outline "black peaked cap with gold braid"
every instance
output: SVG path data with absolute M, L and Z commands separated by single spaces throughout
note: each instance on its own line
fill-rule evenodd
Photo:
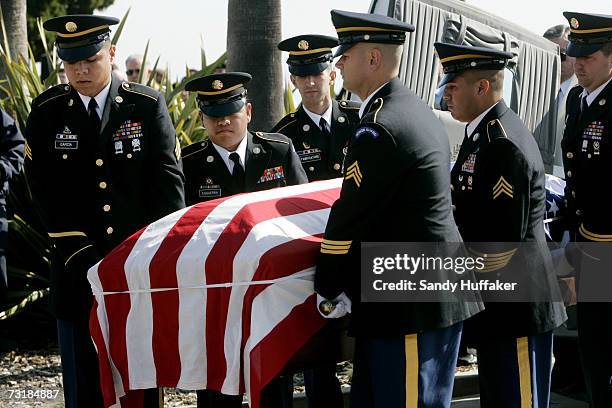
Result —
M 290 73 L 294 75 L 301 76 L 316 75 L 328 68 L 333 58 L 332 53 L 332 49 L 338 46 L 338 39 L 333 37 L 321 35 L 302 35 L 289 38 L 284 40 L 278 44 L 278 48 L 289 53 L 287 61 Z
M 70 62 L 74 62 L 86 59 L 96 54 L 104 45 L 105 40 L 110 39 L 110 26 L 118 24 L 120 20 L 114 17 L 101 16 L 97 15 L 67 15 L 50 19 L 44 22 L 43 26 L 47 31 L 56 32 L 56 43 L 58 50 L 58 55 L 63 61 Z
M 439 86 L 444 85 L 452 80 L 457 74 L 466 70 L 474 69 L 489 70 L 502 70 L 506 65 L 508 60 L 513 58 L 513 54 L 509 52 L 497 50 L 492 48 L 480 47 L 444 43 L 436 42 L 434 46 L 439 57 L 445 75 L 440 82 Z
M 567 55 L 574 57 L 579 57 L 591 55 L 601 49 L 607 43 L 612 41 L 612 15 L 589 14 L 585 13 L 569 12 L 564 12 L 563 15 L 568 21 L 570 26 L 569 43 L 567 49 Z
M 230 115 L 240 110 L 246 103 L 246 98 L 247 92 L 245 85 L 253 78 L 250 74 L 242 72 L 229 72 L 225 73 L 209 75 L 191 80 L 185 85 L 185 91 L 197 92 L 197 98 L 201 111 L 206 115 L 212 117 L 220 117 Z
M 406 37 L 406 32 L 412 32 L 416 29 L 414 25 L 386 16 L 374 14 L 353 12 L 338 10 L 332 10 L 331 15 L 333 24 L 337 32 L 340 45 L 336 51 L 334 56 L 340 56 L 347 50 L 354 45 L 360 42 L 397 44 L 404 44 Z

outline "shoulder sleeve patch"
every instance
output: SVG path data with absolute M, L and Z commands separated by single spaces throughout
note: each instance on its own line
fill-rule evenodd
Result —
M 354 136 L 356 140 L 368 137 L 372 139 L 378 139 L 380 135 L 380 133 L 375 129 L 371 127 L 367 126 L 362 126 L 357 129 Z
M 255 135 L 259 138 L 268 141 L 280 143 L 289 144 L 289 139 L 285 136 L 281 134 L 276 133 L 272 133 L 256 132 Z
M 67 84 L 62 84 L 51 87 L 39 95 L 36 99 L 36 105 L 41 106 L 46 103 L 52 100 L 67 94 L 71 91 L 71 86 Z
M 364 122 L 358 127 L 354 133 L 352 138 L 355 143 L 367 142 L 382 143 L 390 143 L 397 146 L 395 139 L 391 133 L 382 125 L 378 123 Z
M 125 91 L 134 94 L 140 95 L 151 99 L 157 102 L 158 98 L 158 92 L 151 88 L 145 85 L 127 82 L 122 82 L 121 88 Z
M 495 119 L 487 122 L 487 135 L 489 142 L 498 139 L 503 138 L 507 138 L 507 135 L 499 119 Z

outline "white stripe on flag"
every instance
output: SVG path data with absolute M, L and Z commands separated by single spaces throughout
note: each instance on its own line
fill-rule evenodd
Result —
M 234 257 L 233 268 L 233 282 L 246 282 L 251 281 L 260 261 L 261 256 L 275 247 L 293 240 L 323 233 L 326 222 L 329 216 L 330 208 L 306 212 L 284 217 L 278 217 L 260 223 L 253 227 L 243 244 Z M 236 286 L 232 288 L 230 297 L 226 329 L 224 339 L 224 349 L 227 365 L 227 374 L 221 392 L 232 395 L 238 394 L 240 379 L 240 351 L 242 335 L 242 314 L 244 298 L 249 286 Z
M 283 281 L 270 286 L 260 293 L 253 301 L 251 317 L 251 333 L 249 339 L 246 341 L 244 351 L 244 376 L 246 392 L 250 401 L 250 353 L 265 336 L 269 333 L 284 319 L 289 315 L 293 308 L 305 302 L 314 292 L 314 286 L 313 281 L 315 268 L 313 267 L 300 272 L 311 272 L 312 274 L 308 278 L 294 279 Z
M 130 376 L 129 381 L 131 389 L 153 388 L 157 386 L 156 370 L 152 348 L 153 328 L 153 313 L 150 293 L 130 293 L 131 307 L 126 320 L 126 344 L 129 370 Z M 166 236 L 176 223 L 188 209 L 185 208 L 167 216 L 148 226 L 137 240 L 124 265 L 128 290 L 150 289 L 149 265 Z
M 340 187 L 343 179 L 333 179 L 324 181 L 234 196 L 227 199 L 215 207 L 195 232 L 183 249 L 177 261 L 177 283 L 179 287 L 194 287 L 206 285 L 206 272 L 205 268 L 206 260 L 215 243 L 228 224 L 243 207 L 248 204 Z M 206 326 L 206 290 L 179 290 L 179 352 L 181 360 L 181 373 L 177 387 L 187 389 L 198 389 L 205 388 L 207 384 L 207 369 L 205 336 Z

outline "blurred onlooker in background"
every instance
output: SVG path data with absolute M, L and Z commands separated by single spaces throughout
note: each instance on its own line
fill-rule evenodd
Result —
M 3 304 L 6 299 L 8 282 L 7 280 L 6 249 L 8 242 L 8 227 L 6 207 L 6 202 L 9 191 L 9 183 L 17 177 L 22 169 L 24 158 L 24 146 L 25 142 L 23 137 L 16 125 L 14 120 L 0 108 L 0 128 L 2 131 L 2 136 L 0 140 L 0 304 Z
M 559 92 L 556 99 L 557 113 L 557 121 L 555 143 L 555 148 L 553 165 L 553 175 L 564 178 L 564 174 L 561 149 L 561 141 L 565 127 L 566 105 L 566 99 L 570 89 L 577 85 L 577 80 L 574 74 L 574 58 L 567 56 L 566 51 L 570 29 L 568 26 L 560 24 L 549 28 L 543 35 L 543 37 L 559 45 L 561 60 L 561 72 Z
M 166 69 L 165 69 L 160 68 L 156 69 L 154 74 L 155 76 L 155 80 L 158 84 L 162 84 L 164 81 L 166 74 Z
M 127 77 L 130 82 L 139 82 L 140 72 L 142 67 L 143 59 L 143 55 L 137 54 L 131 54 L 126 60 L 126 71 Z M 151 74 L 151 70 L 149 67 L 147 62 L 144 67 L 146 71 L 143 75 L 143 81 L 145 84 Z

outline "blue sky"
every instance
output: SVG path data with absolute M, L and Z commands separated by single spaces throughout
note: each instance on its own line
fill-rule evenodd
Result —
M 174 0 L 170 1 L 132 0 L 116 0 L 112 6 L 98 13 L 122 17 L 130 6 L 131 12 L 118 46 L 117 64 L 123 69 L 125 58 L 132 53 L 143 53 L 147 40 L 151 39 L 150 58 L 153 62 L 158 55 L 163 66 L 169 65 L 174 77 L 183 76 L 185 65 L 199 69 L 199 47 L 203 43 L 208 61 L 213 62 L 226 48 L 227 16 L 227 0 Z M 549 26 L 566 22 L 561 13 L 565 10 L 612 14 L 612 1 L 596 0 L 583 0 L 579 2 L 566 0 L 515 0 L 503 2 L 496 0 L 468 0 L 469 3 L 514 22 L 537 34 L 542 34 Z M 334 34 L 329 13 L 332 8 L 364 12 L 368 10 L 370 0 L 282 0 L 283 38 L 305 33 Z M 249 4 L 249 0 L 243 0 L 245 6 Z

